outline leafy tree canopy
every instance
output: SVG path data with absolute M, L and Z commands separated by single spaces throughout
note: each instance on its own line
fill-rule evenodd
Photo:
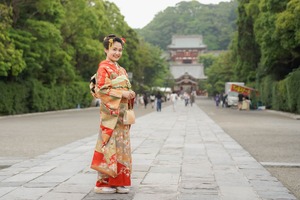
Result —
M 167 64 L 161 57 L 161 50 L 140 38 L 135 30 L 129 27 L 119 9 L 115 4 L 108 1 L 73 0 L 39 0 L 17 1 L 3 0 L 0 4 L 0 31 L 0 81 L 24 81 L 34 79 L 45 85 L 61 85 L 80 80 L 89 81 L 90 77 L 96 72 L 99 61 L 105 59 L 104 49 L 102 42 L 105 36 L 112 33 L 127 39 L 120 64 L 133 74 L 133 84 L 149 84 L 149 88 L 154 84 L 162 84 L 157 86 L 162 86 L 164 77 L 167 72 Z M 142 81 L 141 77 L 145 77 Z

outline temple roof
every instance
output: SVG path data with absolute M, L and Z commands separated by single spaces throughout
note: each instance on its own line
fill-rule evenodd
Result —
M 207 47 L 203 42 L 203 40 L 202 35 L 174 35 L 172 38 L 172 43 L 169 45 L 168 46 L 169 49 L 180 48 L 190 48 L 188 49 L 195 48 L 207 48 Z
M 204 79 L 208 78 L 204 75 L 204 68 L 202 64 L 175 64 L 170 66 L 170 70 L 175 80 L 176 79 L 177 79 L 184 75 L 190 75 L 190 76 L 195 78 L 196 79 Z

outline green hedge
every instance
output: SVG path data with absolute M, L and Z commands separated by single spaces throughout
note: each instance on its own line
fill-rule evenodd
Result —
M 272 90 L 273 84 L 274 82 L 272 78 L 268 76 L 267 78 L 266 76 L 260 84 L 258 88 L 259 88 L 259 93 L 260 97 L 259 98 L 261 102 L 269 108 L 271 107 L 272 103 Z
M 286 81 L 287 80 L 283 80 L 279 82 L 275 82 L 273 83 L 272 94 L 272 109 L 277 110 L 285 111 L 289 111 L 288 107 L 287 103 L 288 104 Z
M 38 81 L 32 80 L 22 84 L 12 83 L 8 84 L 0 81 L 0 115 L 5 115 L 18 114 L 32 112 L 40 112 L 58 110 L 75 108 L 80 105 L 81 108 L 88 107 L 91 105 L 92 97 L 89 92 L 89 87 L 87 82 L 76 82 L 69 85 L 65 85 L 51 86 L 44 85 Z
M 271 77 L 267 77 L 263 79 L 259 86 L 259 90 L 260 94 L 259 98 L 263 103 L 265 105 L 269 108 L 276 110 L 294 113 L 300 114 L 300 94 L 299 90 L 300 86 L 300 67 L 299 69 L 289 74 L 284 80 L 278 81 L 273 81 Z
M 29 112 L 28 104 L 27 99 L 29 98 L 29 94 L 30 88 L 29 88 L 24 85 L 14 83 L 6 84 L 2 82 L 0 82 L 0 114 L 3 115 L 12 114 L 25 113 Z
M 286 79 L 287 97 L 289 101 L 288 100 L 288 105 L 289 109 L 291 112 L 300 113 L 300 94 L 299 90 L 300 86 L 300 67 L 299 69 L 289 75 Z

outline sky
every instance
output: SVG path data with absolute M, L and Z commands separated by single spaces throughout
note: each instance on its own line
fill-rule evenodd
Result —
M 191 1 L 189 0 L 109 0 L 107 1 L 115 3 L 120 10 L 121 14 L 125 17 L 125 20 L 130 27 L 133 28 L 142 28 L 152 21 L 152 20 L 158 12 L 165 10 L 168 7 L 173 7 L 178 3 L 182 1 Z M 230 0 L 199 0 L 197 1 L 203 4 L 217 4 L 220 2 L 230 2 Z

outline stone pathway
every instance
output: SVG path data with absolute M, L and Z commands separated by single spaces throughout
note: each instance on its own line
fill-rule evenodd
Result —
M 167 200 L 268 200 L 272 199 L 289 200 L 297 199 L 274 177 L 259 163 L 235 141 L 228 135 L 196 105 L 185 107 L 183 102 L 178 102 L 175 113 L 170 106 L 162 109 L 162 112 L 154 112 L 137 119 L 136 124 L 132 126 L 131 137 L 133 161 L 132 186 L 130 194 L 96 194 L 92 191 L 96 178 L 96 173 L 89 168 L 97 135 L 83 139 L 44 154 L 33 159 L 22 161 L 7 168 L 0 170 L 0 199 L 59 200 L 97 200 L 102 199 L 127 200 L 152 200 L 156 199 Z

